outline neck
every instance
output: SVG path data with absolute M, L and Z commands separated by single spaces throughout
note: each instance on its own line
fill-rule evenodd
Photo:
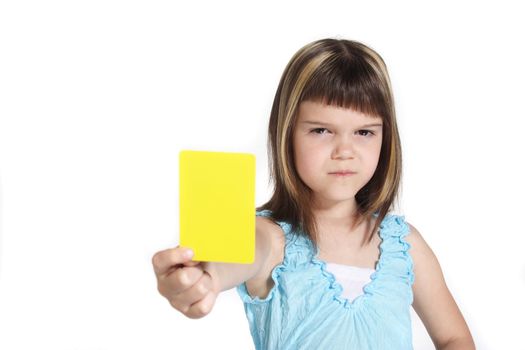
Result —
M 352 200 L 329 203 L 325 201 L 315 200 L 313 207 L 313 214 L 319 227 L 326 226 L 353 227 L 356 221 L 357 215 L 357 204 L 354 197 Z
M 352 242 L 360 246 L 365 246 L 367 242 L 366 232 L 370 229 L 368 219 L 358 224 L 360 216 L 357 210 L 357 203 L 353 197 L 351 200 L 334 202 L 322 201 L 318 199 L 313 201 L 313 214 L 317 223 L 319 243 L 320 246 L 329 245 L 336 245 Z

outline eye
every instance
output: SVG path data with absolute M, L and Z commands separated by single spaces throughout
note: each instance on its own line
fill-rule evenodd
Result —
M 320 134 L 324 134 L 329 131 L 327 130 L 329 129 L 323 128 L 316 128 L 311 130 L 310 129 L 310 133 Z
M 370 136 L 374 135 L 374 132 L 370 130 L 359 130 L 358 133 L 362 136 Z

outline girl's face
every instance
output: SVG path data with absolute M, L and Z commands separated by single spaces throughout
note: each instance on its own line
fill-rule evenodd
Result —
M 322 205 L 330 205 L 343 201 L 354 200 L 355 194 L 372 178 L 378 163 L 382 141 L 382 118 L 363 114 L 354 110 L 332 106 L 310 101 L 304 101 L 299 106 L 298 117 L 293 136 L 293 146 L 295 161 L 295 166 L 301 179 L 313 192 L 316 203 Z

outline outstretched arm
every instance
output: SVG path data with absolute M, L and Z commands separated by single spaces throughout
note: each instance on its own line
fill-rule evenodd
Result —
M 265 274 L 269 275 L 267 264 L 270 256 L 272 244 L 272 237 L 268 229 L 271 225 L 269 220 L 261 217 L 256 217 L 256 242 L 255 261 L 251 264 L 234 264 L 191 261 L 192 255 L 186 255 L 188 249 L 180 247 L 160 251 L 153 256 L 152 262 L 157 280 L 159 293 L 165 297 L 173 307 L 190 318 L 200 318 L 208 314 L 212 309 L 218 294 L 222 291 L 229 289 L 245 281 L 259 281 Z M 266 276 L 266 281 L 270 277 Z
M 414 309 L 422 321 L 437 349 L 444 350 L 471 350 L 476 348 L 473 339 L 466 323 L 445 282 L 441 268 L 435 255 L 416 228 L 409 224 L 411 232 L 405 239 L 411 246 L 410 253 L 414 262 L 414 270 L 415 278 L 413 286 L 414 300 L 413 305 Z

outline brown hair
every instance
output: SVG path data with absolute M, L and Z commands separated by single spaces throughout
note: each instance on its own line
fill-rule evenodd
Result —
M 354 228 L 377 212 L 378 217 L 372 230 L 366 235 L 369 243 L 397 197 L 401 179 L 402 162 L 400 141 L 396 121 L 392 90 L 386 66 L 382 58 L 373 50 L 361 43 L 355 41 L 332 39 L 322 39 L 306 45 L 295 54 L 285 68 L 277 89 L 270 116 L 268 135 L 268 149 L 270 169 L 270 178 L 274 186 L 274 192 L 270 200 L 257 210 L 271 210 L 273 220 L 290 222 L 293 231 L 309 236 L 315 246 L 318 240 L 318 233 L 311 206 L 311 191 L 300 178 L 295 167 L 292 138 L 300 103 L 304 101 L 315 101 L 346 108 L 350 108 L 369 115 L 381 117 L 383 122 L 382 143 L 379 160 L 375 173 L 370 180 L 355 196 L 357 207 L 354 223 Z

